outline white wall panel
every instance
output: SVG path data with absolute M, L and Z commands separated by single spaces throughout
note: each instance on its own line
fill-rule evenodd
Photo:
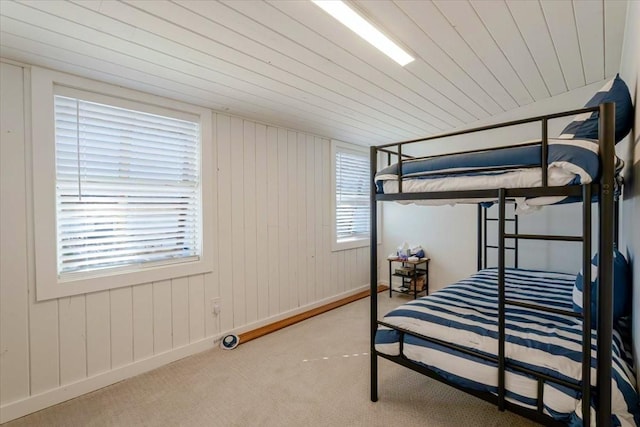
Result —
M 132 287 L 127 287 L 110 290 L 110 307 L 111 311 L 110 315 L 111 323 L 111 369 L 131 363 L 133 360 L 133 324 Z
M 289 213 L 288 174 L 288 149 L 287 130 L 278 127 L 277 134 L 277 177 L 278 211 L 278 248 L 271 256 L 272 262 L 279 264 L 278 302 L 280 311 L 286 311 L 291 308 L 289 302 L 289 292 L 290 275 L 289 266 L 290 264 L 289 257 L 294 249 L 289 247 L 288 227 Z
M 231 124 L 230 117 L 217 114 L 216 121 L 217 136 L 216 136 L 218 163 L 217 187 L 218 191 L 218 255 L 220 296 L 222 300 L 222 310 L 220 316 L 220 324 L 221 330 L 230 330 L 233 326 L 233 300 L 232 271 L 231 267 L 233 254 L 232 249 L 232 208 L 231 203 L 232 199 L 231 190 Z
M 289 310 L 300 310 L 321 300 L 361 286 L 365 272 L 352 249 L 347 254 L 352 262 L 338 270 L 346 253 L 330 253 L 330 177 L 329 140 L 214 112 L 213 135 L 202 135 L 214 141 L 213 162 L 216 168 L 216 184 L 211 194 L 216 208 L 212 213 L 215 225 L 214 272 L 194 276 L 174 278 L 106 291 L 35 303 L 33 276 L 33 233 L 31 229 L 32 201 L 29 136 L 21 131 L 31 125 L 23 107 L 23 68 L 2 63 L 2 124 L 11 134 L 2 138 L 2 269 L 0 287 L 2 299 L 1 325 L 2 365 L 2 407 L 13 407 L 13 402 L 37 394 L 56 391 L 61 386 L 104 375 L 218 334 L 258 322 L 263 324 Z M 211 299 L 220 297 L 222 312 L 216 318 L 211 311 Z M 5 214 L 6 202 L 10 202 L 11 213 Z
M 154 353 L 157 354 L 170 350 L 172 347 L 172 303 L 171 280 L 160 281 L 153 284 L 153 302 L 154 324 Z
M 171 312 L 172 318 L 172 334 L 173 338 L 172 345 L 174 348 L 183 346 L 189 343 L 189 281 L 187 277 L 176 278 L 171 280 L 171 294 L 172 308 Z
M 204 287 L 204 309 L 205 331 L 205 335 L 209 337 L 214 336 L 220 333 L 219 316 L 213 316 L 212 309 L 211 299 L 219 297 L 218 278 L 217 273 L 218 269 L 216 268 L 213 273 L 207 273 L 203 275 Z
M 29 396 L 29 335 L 27 242 L 25 238 L 27 230 L 27 196 L 24 170 L 25 152 L 24 104 L 23 99 L 23 71 L 20 67 L 0 63 L 0 110 L 2 114 L 0 118 L 1 133 L 0 138 L 0 169 L 3 179 L 0 180 L 0 226 L 2 233 L 0 245 L 0 394 L 3 400 L 14 400 Z
M 346 290 L 345 285 L 346 287 L 345 272 L 345 251 L 338 251 L 338 264 L 337 268 L 338 282 L 338 288 L 339 292 L 343 292 Z
M 205 332 L 206 336 L 212 336 L 220 333 L 220 316 L 213 316 L 211 300 L 220 296 L 220 285 L 218 272 L 220 271 L 219 264 L 219 260 L 220 244 L 212 244 L 213 271 L 209 273 L 204 274 L 204 293 L 205 303 L 204 307 L 205 325 Z M 219 189 L 216 184 L 218 180 L 214 173 L 216 183 L 212 187 L 212 193 L 209 197 L 214 201 L 213 206 L 215 207 L 212 212 L 213 236 L 215 242 L 219 241 L 219 198 Z M 212 134 L 204 137 L 213 143 L 212 158 L 212 163 L 218 172 L 218 154 L 216 141 L 217 133 L 217 121 L 218 115 L 212 112 Z
M 300 250 L 298 246 L 297 231 L 298 233 L 298 217 L 297 206 L 299 202 L 296 192 L 298 181 L 298 170 L 297 156 L 298 150 L 297 137 L 297 133 L 292 131 L 287 131 L 287 185 L 286 192 L 288 196 L 288 205 L 287 210 L 288 216 L 288 220 L 285 227 L 280 230 L 286 235 L 288 249 L 284 257 L 288 262 L 287 271 L 288 280 L 287 291 L 288 300 L 287 307 L 294 308 L 298 306 L 298 280 L 300 273 L 298 267 L 298 257 Z
M 249 324 L 258 320 L 258 274 L 256 258 L 257 234 L 256 167 L 256 124 L 251 121 L 243 121 L 243 164 L 243 187 L 242 194 L 244 198 L 244 240 L 242 244 L 243 252 L 240 257 L 245 275 L 244 297 L 245 303 L 245 318 L 244 323 Z
M 154 352 L 153 310 L 153 283 L 147 283 L 132 288 L 133 320 L 133 351 L 134 360 L 140 360 L 152 356 Z
M 231 286 L 230 293 L 232 295 L 233 325 L 236 326 L 244 324 L 246 311 L 245 302 L 245 246 L 244 235 L 245 231 L 244 216 L 244 185 L 243 122 L 240 118 L 232 117 L 230 123 L 230 132 L 231 168 L 230 172 L 231 182 L 231 243 L 229 248 L 231 256 L 230 273 L 232 279 L 230 283 L 222 282 L 223 286 Z
M 278 214 L 279 197 L 278 190 L 278 128 L 268 126 L 267 129 L 267 165 L 268 169 L 267 174 L 267 196 L 268 240 L 268 264 L 269 268 L 268 277 L 268 287 L 269 315 L 275 315 L 280 312 L 280 295 L 279 291 L 280 285 L 280 257 L 278 257 L 279 251 Z
M 302 133 L 297 133 L 297 160 L 296 158 L 297 170 L 295 192 L 298 226 L 296 233 L 297 237 L 297 259 L 296 263 L 298 273 L 296 287 L 297 306 L 305 305 L 307 299 L 307 273 L 306 268 L 308 255 L 307 250 L 308 245 L 307 240 L 307 207 L 306 184 L 306 166 L 307 152 L 309 148 L 306 135 Z
M 338 252 L 331 252 L 330 257 L 330 278 L 329 282 L 330 288 L 330 292 L 334 293 L 338 293 L 339 280 L 338 279 Z
M 109 291 L 102 291 L 86 295 L 86 311 L 87 315 L 86 319 L 87 347 L 87 375 L 90 376 L 111 370 L 111 348 L 110 295 Z
M 189 342 L 195 342 L 205 337 L 205 307 L 207 304 L 207 300 L 205 300 L 204 283 L 204 275 L 201 274 L 188 277 L 189 295 Z
M 301 293 L 303 302 L 312 301 L 315 297 L 314 293 L 315 275 L 315 259 L 316 255 L 315 234 L 315 222 L 316 204 L 314 191 L 315 185 L 315 138 L 307 134 L 306 139 L 305 180 L 306 214 L 306 233 L 307 237 L 306 256 L 306 279 L 303 283 L 304 292 Z
M 320 259 L 321 261 L 320 275 L 321 285 L 323 290 L 322 297 L 328 297 L 333 294 L 331 292 L 332 286 L 330 274 L 331 240 L 331 199 L 333 192 L 331 184 L 331 150 L 330 141 L 323 139 L 321 145 L 322 160 L 320 169 L 321 173 L 321 185 L 317 187 L 320 192 L 319 197 L 321 203 L 319 211 L 322 213 L 321 232 L 322 247 Z
M 253 252 L 256 266 L 257 308 L 257 315 L 259 319 L 267 318 L 269 311 L 269 277 L 270 265 L 268 257 L 268 224 L 267 163 L 267 127 L 262 124 L 256 124 L 255 129 L 255 170 L 256 218 L 256 244 Z
M 58 299 L 59 311 L 60 344 L 60 381 L 61 385 L 72 383 L 86 377 L 87 373 L 86 350 L 86 322 L 85 315 L 86 311 L 84 295 L 69 297 Z
M 59 357 L 58 318 L 58 305 L 57 300 L 35 303 L 35 295 L 30 295 L 29 326 L 30 349 L 31 395 L 58 387 L 60 383 L 59 368 Z
M 314 171 L 314 196 L 316 200 L 314 224 L 316 253 L 315 260 L 315 266 L 314 283 L 315 281 L 314 296 L 315 299 L 320 299 L 324 297 L 324 292 L 323 288 L 326 284 L 322 281 L 323 269 L 322 263 L 323 259 L 322 213 L 323 206 L 321 197 L 323 161 L 321 139 L 315 137 L 314 150 L 314 156 L 316 164 Z

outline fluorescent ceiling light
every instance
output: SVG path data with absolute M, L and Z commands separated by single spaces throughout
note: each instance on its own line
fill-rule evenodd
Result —
M 347 27 L 402 66 L 411 62 L 415 59 L 406 52 L 382 33 L 341 0 L 311 0 L 317 5 Z

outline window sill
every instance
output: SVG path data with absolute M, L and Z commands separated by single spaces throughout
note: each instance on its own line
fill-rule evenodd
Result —
M 332 247 L 332 252 L 354 249 L 365 247 L 370 247 L 370 238 L 366 237 L 368 238 L 347 239 L 337 242 L 333 242 Z
M 166 264 L 167 265 L 148 267 L 134 267 L 130 269 L 92 274 L 85 274 L 75 277 L 59 278 L 37 288 L 37 300 L 40 301 L 88 293 L 158 281 L 169 280 L 175 278 L 207 273 L 213 271 L 212 263 L 205 259 L 201 259 L 196 261 Z

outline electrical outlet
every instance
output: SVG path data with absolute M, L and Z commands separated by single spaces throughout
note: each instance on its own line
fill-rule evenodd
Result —
M 220 314 L 221 310 L 221 301 L 220 297 L 216 298 L 212 298 L 210 301 L 211 308 L 211 312 L 214 316 L 218 316 Z

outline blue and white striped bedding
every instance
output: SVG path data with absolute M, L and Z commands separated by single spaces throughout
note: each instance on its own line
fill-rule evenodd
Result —
M 485 269 L 468 278 L 430 295 L 405 304 L 387 314 L 382 321 L 401 328 L 469 348 L 486 354 L 497 355 L 498 342 L 497 285 L 497 269 Z M 506 318 L 507 338 L 505 348 L 508 361 L 570 381 L 581 381 L 581 322 L 577 319 L 508 305 Z M 404 341 L 404 356 L 430 368 L 451 381 L 469 388 L 497 394 L 498 371 L 496 364 L 466 355 L 406 334 Z M 506 269 L 506 293 L 508 298 L 572 311 L 572 292 L 575 276 L 561 273 Z M 639 425 L 638 402 L 631 356 L 618 331 L 614 331 L 612 389 L 613 425 L 630 426 Z M 580 393 L 546 381 L 544 393 L 544 407 L 546 413 L 573 426 L 581 425 L 581 408 Z M 524 374 L 507 369 L 506 378 L 507 400 L 525 407 L 536 409 L 537 381 Z M 398 332 L 380 325 L 376 335 L 375 346 L 377 351 L 389 355 L 399 355 Z M 596 330 L 592 334 L 592 383 L 596 378 Z
M 482 152 L 457 154 L 426 159 L 403 161 L 403 192 L 424 192 L 537 187 L 542 185 L 541 167 L 535 167 L 540 164 L 541 146 L 511 147 Z M 576 185 L 589 183 L 598 179 L 600 171 L 598 148 L 598 141 L 586 139 L 549 139 L 548 152 L 548 186 Z M 376 174 L 375 181 L 379 193 L 398 193 L 397 177 L 398 167 L 396 163 L 383 169 Z M 529 206 L 536 206 L 557 203 L 567 199 L 564 197 L 541 197 L 519 201 L 522 212 Z M 413 203 L 433 205 L 474 202 L 479 200 L 421 200 Z M 485 170 L 494 167 L 507 167 L 508 169 L 497 171 Z M 427 176 L 418 175 L 426 172 L 435 174 Z M 466 172 L 452 175 L 451 172 Z

